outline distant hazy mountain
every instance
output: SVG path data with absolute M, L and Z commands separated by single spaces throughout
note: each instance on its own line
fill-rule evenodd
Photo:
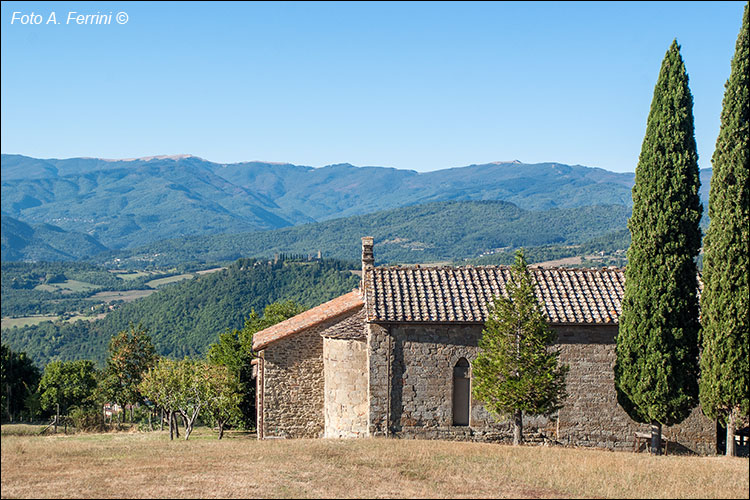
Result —
M 89 258 L 108 249 L 89 235 L 64 230 L 49 224 L 41 224 L 33 227 L 3 213 L 0 223 L 1 233 L 2 261 L 72 261 Z
M 219 164 L 188 155 L 153 157 L 128 160 L 107 160 L 91 158 L 55 159 L 38 159 L 17 155 L 2 155 L 2 213 L 32 224 L 53 224 L 63 229 L 86 233 L 109 248 L 132 248 L 168 238 L 265 230 L 437 201 L 454 200 L 505 200 L 527 209 L 568 208 L 595 205 L 630 205 L 634 173 L 612 173 L 603 169 L 554 163 L 526 164 L 518 162 L 501 162 L 420 173 L 414 171 L 380 167 L 357 167 L 347 164 L 332 165 L 321 168 L 259 162 Z M 703 193 L 707 199 L 709 171 L 701 172 L 704 179 Z
M 108 247 L 118 248 L 144 244 L 162 238 L 201 234 L 271 229 L 311 220 L 301 217 L 290 220 L 284 217 L 281 210 L 269 199 L 231 183 L 213 173 L 202 160 L 196 158 L 162 159 L 126 161 L 106 161 L 93 159 L 37 160 L 20 156 L 2 155 L 2 211 L 31 223 L 51 223 L 68 230 L 78 230 L 89 234 Z
M 298 210 L 320 221 L 333 218 L 374 212 L 380 210 L 435 201 L 460 200 L 499 200 L 508 201 L 527 209 L 563 208 L 599 204 L 613 204 L 630 205 L 634 174 L 618 174 L 595 168 L 548 163 L 530 165 L 517 162 L 501 162 L 420 173 L 415 171 L 378 167 L 358 167 L 348 164 L 338 164 L 316 169 L 291 165 L 273 165 L 257 163 L 244 163 L 221 166 L 214 169 L 215 173 L 235 184 L 267 196 L 280 206 L 288 210 Z

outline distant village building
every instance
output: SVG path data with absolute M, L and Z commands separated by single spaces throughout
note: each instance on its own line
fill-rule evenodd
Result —
M 471 365 L 478 353 L 478 344 L 492 297 L 503 292 L 511 274 L 508 266 L 460 267 L 374 267 L 373 238 L 362 238 L 362 287 L 255 334 L 252 347 L 256 352 L 258 438 L 280 437 L 296 438 L 380 436 L 488 441 L 512 440 L 512 422 L 497 422 L 471 394 Z M 624 271 L 615 268 L 595 269 L 533 268 L 538 299 L 550 325 L 557 332 L 560 361 L 570 366 L 567 382 L 568 397 L 559 413 L 551 417 L 525 417 L 524 434 L 527 440 L 616 449 L 634 449 L 637 433 L 647 432 L 650 426 L 633 422 L 617 403 L 614 381 L 615 343 L 624 285 Z M 696 408 L 684 423 L 662 429 L 672 451 L 681 448 L 704 454 L 716 452 L 716 426 Z

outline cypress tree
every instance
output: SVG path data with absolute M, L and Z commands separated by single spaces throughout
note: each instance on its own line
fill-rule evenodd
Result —
M 701 243 L 700 221 L 702 209 L 698 194 L 700 182 L 694 133 L 693 100 L 688 85 L 688 78 L 676 39 L 666 53 L 655 88 L 633 189 L 633 213 L 628 222 L 632 242 L 627 254 L 628 261 L 619 330 L 616 341 L 615 385 L 619 403 L 635 421 L 651 424 L 651 446 L 654 453 L 661 453 L 661 426 L 677 424 L 687 417 L 698 400 L 698 344 L 699 326 L 696 259 Z
M 700 401 L 704 414 L 727 425 L 726 455 L 734 455 L 734 429 L 738 417 L 749 415 L 750 369 L 749 363 L 750 297 L 750 177 L 750 50 L 748 8 L 746 3 L 741 29 L 737 41 L 729 79 L 725 86 L 720 130 L 712 160 L 713 168 L 708 208 L 710 223 L 704 240 L 703 291 L 701 298 L 702 344 L 701 360 Z

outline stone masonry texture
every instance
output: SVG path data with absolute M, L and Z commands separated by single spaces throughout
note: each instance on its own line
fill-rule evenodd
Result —
M 325 437 L 347 438 L 354 437 L 364 437 L 368 434 L 367 419 L 368 414 L 367 375 L 366 367 L 367 359 L 366 350 L 367 344 L 363 340 L 349 339 L 324 338 L 325 394 Z
M 369 364 L 371 382 L 391 381 L 384 392 L 372 386 L 369 394 L 379 396 L 370 405 L 371 433 L 407 438 L 432 438 L 486 441 L 507 441 L 512 439 L 510 422 L 496 419 L 485 410 L 481 403 L 471 399 L 470 426 L 452 426 L 452 380 L 453 368 L 462 356 L 471 363 L 476 358 L 482 325 L 412 325 L 377 326 L 381 333 L 376 345 L 370 338 L 372 348 Z M 614 449 L 633 449 L 636 432 L 647 432 L 650 426 L 633 422 L 617 404 L 613 373 L 616 326 L 553 325 L 558 334 L 558 347 L 561 352 L 560 361 L 571 366 L 567 381 L 568 398 L 559 413 L 550 417 L 524 417 L 524 432 L 526 439 L 532 441 L 556 441 L 563 444 Z M 696 408 L 688 419 L 679 425 L 664 427 L 663 433 L 671 442 L 671 449 L 706 454 L 715 451 L 715 426 Z M 383 424 L 387 420 L 389 424 L 387 431 Z
M 323 336 L 330 327 L 334 332 L 341 333 L 339 325 L 358 313 L 362 317 L 362 307 L 315 325 L 294 335 L 283 337 L 268 345 L 263 350 L 262 399 L 262 415 L 263 437 L 306 438 L 323 437 L 325 428 L 324 413 L 325 398 L 324 393 L 325 384 L 324 375 L 324 341 Z

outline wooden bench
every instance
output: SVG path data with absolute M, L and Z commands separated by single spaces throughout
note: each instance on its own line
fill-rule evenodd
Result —
M 646 449 L 650 451 L 651 433 L 635 432 L 634 448 L 634 452 L 639 451 L 641 444 L 645 444 Z M 661 439 L 664 455 L 667 455 L 668 449 L 668 444 L 669 440 L 662 434 Z

